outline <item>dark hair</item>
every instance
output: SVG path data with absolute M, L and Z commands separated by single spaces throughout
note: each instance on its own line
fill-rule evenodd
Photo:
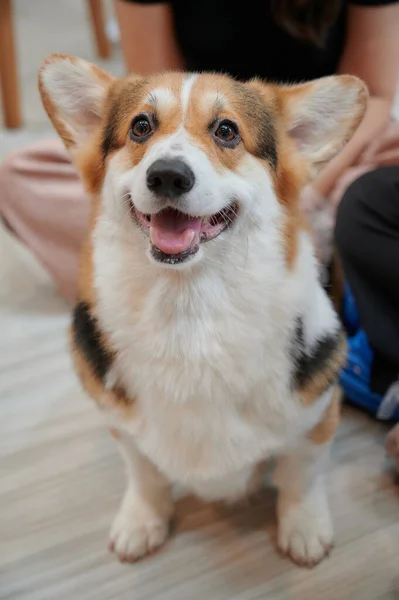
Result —
M 324 45 L 328 31 L 338 17 L 342 4 L 342 0 L 272 0 L 271 4 L 273 15 L 277 24 L 288 33 L 294 37 L 301 39 L 320 46 Z

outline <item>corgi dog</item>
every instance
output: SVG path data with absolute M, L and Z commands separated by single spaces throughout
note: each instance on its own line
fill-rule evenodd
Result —
M 255 490 L 261 483 L 265 461 L 276 457 L 275 482 L 278 488 L 278 547 L 300 565 L 313 566 L 327 555 L 333 543 L 333 529 L 324 481 L 330 444 L 339 421 L 340 401 L 336 378 L 346 355 L 345 340 L 336 313 L 319 280 L 313 240 L 299 206 L 300 191 L 315 171 L 341 149 L 363 117 L 367 100 L 366 87 L 353 76 L 334 76 L 299 85 L 279 86 L 255 79 L 242 83 L 222 74 L 170 72 L 144 77 L 133 75 L 116 79 L 83 60 L 65 55 L 50 55 L 40 67 L 39 85 L 44 107 L 65 144 L 91 198 L 91 220 L 81 257 L 79 296 L 71 325 L 71 345 L 75 367 L 85 389 L 102 411 L 126 463 L 128 485 L 111 531 L 111 547 L 122 561 L 134 561 L 159 547 L 166 541 L 173 512 L 172 485 L 177 484 L 207 500 L 235 501 Z

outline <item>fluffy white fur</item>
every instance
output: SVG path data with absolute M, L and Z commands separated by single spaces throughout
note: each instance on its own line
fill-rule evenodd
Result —
M 137 449 L 172 482 L 179 482 L 206 499 L 236 500 L 251 488 L 255 465 L 267 458 L 287 453 L 300 461 L 304 436 L 322 417 L 331 399 L 330 391 L 309 408 L 304 408 L 290 388 L 289 374 L 292 367 L 289 355 L 295 316 L 304 315 L 305 343 L 311 345 L 321 334 L 338 328 L 335 314 L 317 279 L 317 270 L 310 241 L 303 233 L 296 269 L 289 274 L 285 267 L 277 221 L 279 208 L 263 170 L 259 167 L 259 194 L 251 197 L 252 209 L 259 218 L 251 225 L 247 222 L 230 234 L 209 244 L 200 262 L 181 272 L 150 264 L 145 254 L 148 243 L 129 220 L 118 215 L 121 205 L 112 182 L 115 172 L 113 163 L 109 170 L 103 193 L 104 211 L 95 228 L 95 278 L 101 322 L 119 353 L 112 375 L 138 403 L 133 422 L 119 421 L 111 414 L 112 423 L 133 435 Z M 323 516 L 310 528 L 303 527 L 303 514 L 309 512 L 308 500 L 300 501 L 281 530 L 284 534 L 280 540 L 282 549 L 294 552 L 296 560 L 310 563 L 317 562 L 324 554 L 314 537 L 331 542 L 330 519 L 317 461 L 308 459 L 306 449 L 302 472 L 297 476 L 300 499 L 311 484 L 320 491 L 309 500 L 312 504 L 320 497 L 319 510 Z M 152 507 L 154 494 L 145 481 L 146 468 L 135 471 L 135 478 L 140 480 L 140 504 L 145 497 Z M 130 556 L 141 556 L 143 546 L 141 540 L 138 549 L 130 539 Z M 140 512 L 131 511 L 131 521 L 147 527 Z M 301 554 L 295 533 L 299 528 L 303 537 Z M 127 514 L 124 501 L 120 513 Z M 309 547 L 305 541 L 309 531 Z
M 311 346 L 323 333 L 335 331 L 338 325 L 334 311 L 319 283 L 312 245 L 306 233 L 302 234 L 296 267 L 291 272 L 286 269 L 281 231 L 282 209 L 273 192 L 269 174 L 256 160 L 248 155 L 237 172 L 217 172 L 202 151 L 194 145 L 183 128 L 153 146 L 138 166 L 126 172 L 117 154 L 110 160 L 102 196 L 102 210 L 94 231 L 94 268 L 100 321 L 118 354 L 111 376 L 138 402 L 133 422 L 112 420 L 113 424 L 133 435 L 136 447 L 132 454 L 132 463 L 138 451 L 171 482 L 179 482 L 206 499 L 236 500 L 251 488 L 256 464 L 274 455 L 287 455 L 299 460 L 301 468 L 296 477 L 295 507 L 287 509 L 291 491 L 283 492 L 280 514 L 283 522 L 280 542 L 283 550 L 294 552 L 296 560 L 310 563 L 318 561 L 331 541 L 330 519 L 316 457 L 309 461 L 307 445 L 303 441 L 306 434 L 322 417 L 331 399 L 330 391 L 311 407 L 304 408 L 290 388 L 291 359 L 289 352 L 296 316 L 301 315 L 304 321 L 305 343 Z M 194 172 L 197 181 L 182 210 L 196 214 L 211 214 L 223 208 L 230 199 L 239 197 L 241 214 L 233 232 L 227 231 L 215 240 L 203 246 L 195 259 L 180 271 L 151 263 L 147 240 L 128 216 L 129 202 L 121 203 L 121 197 L 130 194 L 139 210 L 148 214 L 160 209 L 146 187 L 145 176 L 147 169 L 157 158 L 183 156 Z M 146 463 L 143 468 L 134 469 L 135 493 L 130 486 L 113 530 L 125 529 L 126 501 L 130 507 L 131 521 L 151 529 L 143 516 L 142 503 L 146 500 L 151 522 L 160 491 L 146 482 Z M 129 551 L 132 556 L 143 554 L 142 530 L 135 549 L 136 532 L 131 534 Z M 321 512 L 312 527 L 304 527 L 303 513 Z M 316 490 L 309 499 L 305 494 L 311 484 Z M 298 527 L 303 538 L 299 549 L 296 534 Z M 152 545 L 152 534 L 148 533 L 148 546 Z
M 151 264 L 144 254 L 148 243 L 129 219 L 111 216 L 112 207 L 121 208 L 117 197 L 113 198 L 112 169 L 111 165 L 104 189 L 104 211 L 95 228 L 94 247 L 95 280 L 101 322 L 118 353 L 112 376 L 137 400 L 142 411 L 138 422 L 120 424 L 135 434 L 139 448 L 173 481 L 180 481 L 193 489 L 251 467 L 261 460 L 294 445 L 321 417 L 329 401 L 324 398 L 310 408 L 304 409 L 291 390 L 289 374 L 292 368 L 289 352 L 296 316 L 303 315 L 306 341 L 309 345 L 322 334 L 338 328 L 335 314 L 317 280 L 317 270 L 310 241 L 303 234 L 297 268 L 291 273 L 287 272 L 277 223 L 273 223 L 272 215 L 279 212 L 279 207 L 269 188 L 270 198 L 266 201 L 264 184 L 262 195 L 251 197 L 260 221 L 251 227 L 247 222 L 207 245 L 202 260 L 182 272 Z M 268 180 L 264 170 L 259 166 L 259 177 Z

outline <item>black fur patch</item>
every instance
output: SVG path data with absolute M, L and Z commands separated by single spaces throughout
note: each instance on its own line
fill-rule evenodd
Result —
M 101 332 L 96 318 L 91 314 L 89 304 L 80 301 L 76 306 L 73 313 L 72 329 L 75 343 L 84 355 L 92 370 L 98 379 L 103 381 L 111 365 L 113 359 L 112 354 L 103 347 L 101 337 Z
M 102 156 L 104 160 L 108 155 L 111 151 L 118 149 L 120 145 L 119 146 L 118 140 L 116 134 L 117 124 L 117 120 L 114 116 L 109 118 L 109 120 L 105 126 L 103 132 L 102 145 L 101 143 Z
M 276 143 L 276 133 L 273 121 L 273 117 L 267 108 L 263 99 L 256 92 L 237 82 L 235 89 L 237 96 L 243 100 L 240 109 L 247 121 L 252 125 L 253 129 L 256 133 L 256 150 L 254 154 L 259 158 L 269 161 L 272 167 L 276 169 L 278 161 Z
M 333 333 L 325 335 L 316 342 L 313 347 L 307 350 L 305 348 L 303 325 L 303 320 L 298 318 L 292 348 L 292 356 L 295 366 L 293 374 L 293 388 L 304 388 L 311 379 L 319 372 L 323 371 L 335 352 L 338 350 L 341 342 L 341 336 L 339 330 Z
M 271 122 L 270 116 L 265 108 L 262 115 L 261 113 L 258 129 L 257 142 L 258 142 L 257 155 L 261 159 L 269 160 L 275 170 L 277 166 L 277 154 L 274 128 Z
M 119 129 L 124 127 L 126 116 L 129 115 L 133 118 L 135 114 L 135 109 L 146 90 L 146 80 L 140 80 L 133 77 L 131 80 L 125 81 L 123 85 L 119 87 L 117 86 L 112 89 L 109 99 L 109 104 L 108 113 L 106 117 L 106 123 L 103 129 L 101 147 L 103 160 L 105 160 L 109 153 L 120 148 L 125 143 L 125 139 L 119 139 L 120 132 Z

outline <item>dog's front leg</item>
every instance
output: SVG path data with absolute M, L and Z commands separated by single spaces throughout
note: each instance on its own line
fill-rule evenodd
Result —
M 134 561 L 153 551 L 163 544 L 168 535 L 170 518 L 173 512 L 173 504 L 169 482 L 165 478 L 148 459 L 141 455 L 134 441 L 134 437 L 122 431 L 113 429 L 111 432 L 116 440 L 126 465 L 128 482 L 126 491 L 118 513 L 111 528 L 110 541 L 110 547 L 118 556 L 121 561 Z
M 278 508 L 278 546 L 283 553 L 289 556 L 298 564 L 302 566 L 312 567 L 319 563 L 328 553 L 332 546 L 333 540 L 333 527 L 325 488 L 324 477 L 329 444 L 318 445 L 309 440 L 304 440 L 301 445 L 291 453 L 279 458 L 275 474 L 275 481 L 279 489 Z
M 311 567 L 321 561 L 329 552 L 333 543 L 333 528 L 324 480 L 327 468 L 331 442 L 340 421 L 340 390 L 336 387 L 326 393 L 332 398 L 321 420 L 291 452 L 279 458 L 275 474 L 275 481 L 279 489 L 278 508 L 279 529 L 278 534 L 278 544 L 281 551 L 289 556 L 300 565 Z

